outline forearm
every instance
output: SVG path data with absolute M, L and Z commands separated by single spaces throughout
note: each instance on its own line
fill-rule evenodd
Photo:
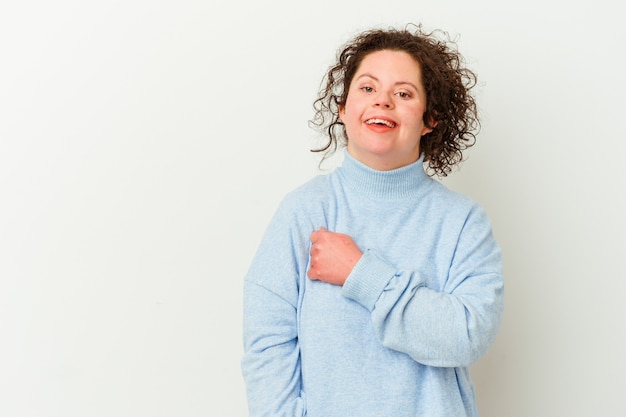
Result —
M 497 273 L 468 276 L 450 293 L 436 291 L 427 287 L 423 278 L 416 271 L 398 271 L 372 251 L 367 251 L 344 285 L 343 294 L 361 304 L 371 312 L 372 322 L 382 344 L 389 348 L 409 354 L 413 359 L 426 365 L 451 367 L 467 366 L 479 358 L 493 342 L 499 326 L 502 309 L 502 277 Z
M 262 286 L 246 281 L 244 287 L 244 354 L 241 365 L 246 386 L 250 416 L 255 417 L 267 416 L 300 417 L 306 414 L 304 400 L 301 396 L 301 378 L 295 307 L 291 304 Z

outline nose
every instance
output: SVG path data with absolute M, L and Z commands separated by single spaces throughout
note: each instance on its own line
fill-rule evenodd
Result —
M 380 92 L 376 97 L 374 102 L 374 106 L 377 107 L 382 107 L 387 109 L 392 107 L 393 103 L 393 102 L 389 94 L 385 92 Z

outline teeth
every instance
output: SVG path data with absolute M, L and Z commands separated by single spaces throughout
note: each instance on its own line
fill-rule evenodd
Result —
M 370 125 L 373 124 L 382 124 L 386 126 L 391 128 L 395 127 L 395 123 L 391 122 L 387 120 L 382 119 L 378 119 L 374 118 L 375 119 L 370 119 L 366 121 L 366 124 Z

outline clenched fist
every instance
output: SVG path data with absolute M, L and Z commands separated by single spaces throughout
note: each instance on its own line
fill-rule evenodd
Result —
M 335 285 L 343 285 L 345 281 L 358 261 L 362 257 L 362 252 L 349 235 L 332 232 L 324 228 L 320 228 L 311 234 L 310 265 L 307 275 L 310 279 L 323 281 Z

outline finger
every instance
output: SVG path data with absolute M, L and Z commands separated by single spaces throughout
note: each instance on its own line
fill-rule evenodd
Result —
M 310 234 L 310 240 L 313 244 L 314 243 L 320 239 L 322 233 L 327 232 L 327 229 L 323 228 L 325 227 L 321 227 Z
M 307 272 L 307 276 L 312 280 L 318 280 L 320 274 L 312 268 L 310 268 Z

